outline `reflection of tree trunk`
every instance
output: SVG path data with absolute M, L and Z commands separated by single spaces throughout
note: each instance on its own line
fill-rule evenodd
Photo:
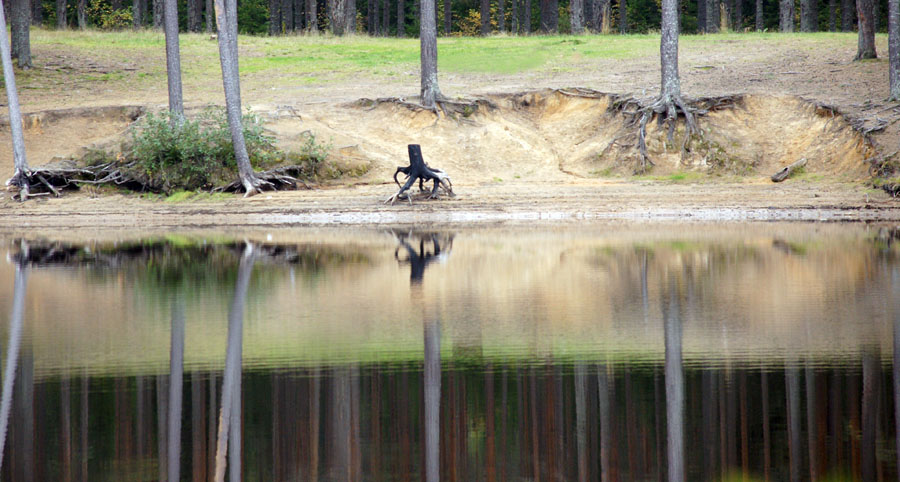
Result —
M 156 381 L 157 415 L 157 444 L 158 476 L 160 481 L 167 480 L 168 469 L 167 458 L 168 453 L 167 446 L 168 437 L 167 433 L 168 427 L 166 422 L 166 418 L 168 411 L 168 380 L 166 375 L 158 375 Z
M 61 406 L 60 410 L 61 420 L 60 432 L 62 455 L 62 480 L 68 482 L 72 481 L 72 449 L 71 442 L 72 438 L 71 419 L 71 398 L 70 378 L 64 374 L 60 383 L 60 400 Z
M 663 307 L 665 322 L 665 365 L 667 424 L 667 465 L 669 482 L 684 482 L 684 449 L 683 445 L 684 437 L 684 379 L 682 363 L 682 329 L 677 296 L 673 288 L 670 294 L 669 303 Z
M 89 410 L 89 399 L 88 395 L 89 391 L 89 378 L 86 374 L 82 376 L 81 385 L 81 399 L 80 414 L 81 418 L 80 422 L 81 428 L 81 448 L 80 452 L 81 464 L 81 476 L 80 481 L 85 482 L 88 480 L 88 450 Z
M 588 478 L 587 445 L 586 422 L 586 370 L 583 363 L 576 363 L 574 370 L 574 374 L 576 417 L 576 433 L 578 480 L 581 482 L 586 482 Z
M 655 463 L 657 470 L 657 480 L 662 481 L 666 479 L 665 454 L 665 438 L 663 434 L 664 430 L 665 414 L 665 405 L 663 401 L 665 390 L 665 381 L 664 377 L 660 377 L 658 372 L 655 372 L 653 379 L 654 390 L 653 399 L 653 403 L 655 410 L 654 438 L 656 439 L 655 448 Z
M 191 373 L 191 415 L 192 425 L 191 429 L 192 437 L 192 468 L 193 480 L 200 482 L 207 480 L 206 467 L 207 449 L 206 445 L 205 420 L 205 403 L 204 384 L 199 372 L 195 371 Z
M 846 394 L 848 398 L 847 402 L 848 410 L 850 417 L 848 432 L 850 435 L 850 443 L 851 473 L 854 478 L 858 479 L 860 476 L 860 451 L 858 434 L 860 429 L 860 412 L 859 399 L 860 395 L 859 384 L 859 376 L 855 374 L 848 375 Z
M 894 312 L 893 329 L 893 365 L 892 363 L 893 379 L 894 411 L 895 418 L 896 440 L 898 468 L 900 465 L 900 312 Z M 895 293 L 898 288 L 894 287 Z M 897 279 L 892 281 L 896 283 Z
M 320 368 L 316 367 L 312 373 L 312 385 L 310 405 L 310 480 L 318 480 L 319 458 L 319 443 L 320 409 L 321 379 Z
M 333 480 L 349 481 L 351 472 L 350 427 L 350 377 L 349 368 L 335 368 L 332 377 L 332 401 L 331 405 L 332 419 L 332 425 L 331 430 L 333 443 L 331 448 L 334 459 L 333 466 Z
M 744 480 L 749 479 L 749 432 L 747 398 L 747 378 L 746 371 L 742 370 L 739 374 L 739 392 L 740 414 L 741 440 L 741 460 L 742 472 Z
M 240 412 L 243 314 L 253 266 L 255 259 L 252 245 L 247 245 L 239 265 L 234 295 L 229 312 L 229 323 L 225 370 L 222 385 L 221 408 L 217 438 L 215 470 L 215 482 L 223 482 L 225 477 L 226 459 L 226 451 L 228 454 L 228 464 L 231 480 L 238 478 L 241 472 L 240 445 L 240 432 L 241 416 Z
M 183 364 L 185 319 L 184 318 L 184 306 L 179 296 L 174 302 L 172 308 L 170 355 L 168 426 L 168 457 L 168 481 L 180 481 L 181 428 L 183 384 Z
M 485 370 L 485 405 L 484 409 L 485 413 L 485 466 L 486 478 L 488 482 L 495 482 L 497 477 L 496 458 L 495 406 L 494 393 L 494 375 L 492 366 L 488 364 Z
M 210 371 L 209 377 L 207 419 L 207 473 L 211 475 L 215 472 L 215 458 L 217 427 L 216 423 L 217 405 L 216 375 Z M 210 480 L 208 476 L 206 480 Z
M 424 330 L 424 370 L 425 420 L 424 425 L 425 465 L 425 482 L 438 482 L 440 478 L 440 468 L 439 464 L 440 450 L 440 409 L 441 387 L 440 326 L 438 320 L 425 321 Z
M 626 415 L 625 424 L 626 446 L 628 458 L 628 470 L 629 478 L 633 480 L 638 478 L 638 471 L 639 465 L 636 459 L 638 452 L 636 437 L 636 413 L 638 409 L 636 406 L 633 395 L 634 388 L 633 387 L 631 369 L 626 368 L 624 376 L 625 405 Z
M 611 391 L 611 385 L 606 366 L 601 364 L 598 369 L 598 398 L 600 425 L 600 448 L 601 482 L 608 482 L 614 480 L 611 476 L 612 422 L 610 399 Z
M 790 463 L 790 478 L 791 482 L 795 482 L 800 480 L 800 474 L 801 456 L 800 452 L 801 446 L 800 419 L 800 395 L 799 368 L 789 365 L 785 367 L 786 375 L 786 393 L 789 449 Z
M 22 353 L 19 373 L 14 382 L 14 427 L 10 435 L 11 441 L 10 456 L 13 463 L 10 467 L 10 480 L 21 480 L 25 482 L 33 482 L 35 478 L 34 442 L 35 438 L 34 357 L 31 349 L 27 349 Z M 21 455 L 17 454 L 21 449 Z
M 818 471 L 817 466 L 819 458 L 817 452 L 816 434 L 817 418 L 815 401 L 816 399 L 816 386 L 815 373 L 813 368 L 808 365 L 805 370 L 806 374 L 807 422 L 807 437 L 809 461 L 810 480 L 814 481 L 818 480 Z
M 500 446 L 505 454 L 513 453 L 509 445 L 509 433 L 507 430 L 506 422 L 509 418 L 509 413 L 507 409 L 509 398 L 509 378 L 507 369 L 503 369 L 503 373 L 500 377 L 500 407 L 502 407 L 500 411 Z M 506 455 L 500 458 L 500 465 L 497 469 L 500 480 L 507 480 L 506 473 L 506 468 L 508 465 Z
M 764 368 L 761 374 L 761 388 L 763 427 L 763 448 L 764 470 L 764 477 L 767 482 L 771 479 L 771 440 L 770 429 L 769 406 L 769 396 L 768 373 Z
M 718 406 L 717 387 L 718 375 L 711 369 L 703 370 L 702 377 L 702 395 L 703 443 L 704 451 L 705 479 L 712 480 L 715 478 L 716 466 L 717 426 L 718 428 Z
M 876 480 L 876 445 L 877 415 L 877 404 L 879 393 L 880 362 L 878 356 L 871 352 L 863 354 L 862 428 L 862 444 L 861 448 L 862 460 L 862 482 L 871 482 Z
M 137 417 L 136 431 L 137 459 L 142 462 L 146 455 L 146 449 L 145 442 L 147 434 L 145 421 L 147 408 L 144 395 L 146 390 L 145 383 L 145 377 L 138 375 L 135 380 L 136 400 L 136 419 Z
M 4 365 L 2 395 L 0 399 L 0 469 L 2 464 L 12 399 L 19 349 L 23 327 L 24 304 L 27 284 L 27 269 L 17 264 L 15 273 L 13 303 L 10 318 L 10 332 L 8 342 L 6 359 Z
M 540 466 L 538 426 L 537 395 L 537 385 L 536 368 L 532 365 L 531 370 L 529 384 L 530 395 L 529 399 L 531 423 L 531 436 L 532 478 L 535 482 L 540 482 Z
M 831 375 L 830 385 L 829 389 L 830 393 L 829 397 L 830 431 L 831 437 L 829 445 L 830 447 L 830 464 L 833 469 L 843 469 L 843 448 L 844 440 L 843 433 L 844 429 L 842 416 L 841 389 L 841 375 L 836 369 Z

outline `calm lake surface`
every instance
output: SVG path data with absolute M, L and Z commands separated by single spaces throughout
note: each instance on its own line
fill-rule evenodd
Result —
M 7 424 L 0 477 L 4 480 L 213 480 L 217 474 L 233 480 L 361 481 L 658 480 L 683 472 L 685 480 L 897 480 L 896 400 L 900 395 L 893 339 L 900 334 L 900 245 L 896 231 L 858 224 L 646 225 L 609 224 L 582 228 L 545 226 L 423 231 L 384 228 L 304 229 L 160 236 L 148 239 L 96 239 L 75 243 L 41 239 L 5 239 L 6 262 L 0 262 L 0 358 L 3 370 L 0 424 Z

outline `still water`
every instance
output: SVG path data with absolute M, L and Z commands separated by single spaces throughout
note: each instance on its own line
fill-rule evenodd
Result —
M 242 233 L 203 233 L 123 240 L 110 237 L 78 242 L 5 239 L 6 262 L 0 263 L 0 304 L 3 375 L 0 428 L 6 427 L 1 472 L 2 480 L 249 480 L 410 481 L 605 480 L 897 480 L 895 399 L 900 396 L 893 342 L 900 329 L 900 247 L 894 231 L 859 225 L 772 224 L 712 226 L 674 224 L 577 228 L 498 228 L 424 232 L 405 229 L 311 229 Z

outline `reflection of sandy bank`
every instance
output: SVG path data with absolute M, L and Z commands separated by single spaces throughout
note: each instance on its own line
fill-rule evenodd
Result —
M 456 231 L 450 254 L 424 268 L 418 290 L 428 309 L 441 318 L 445 356 L 515 357 L 534 356 L 605 358 L 609 356 L 661 360 L 663 348 L 661 294 L 674 278 L 684 313 L 685 360 L 732 358 L 756 359 L 811 355 L 820 360 L 857 355 L 864 344 L 881 343 L 886 354 L 890 349 L 891 333 L 887 258 L 863 226 L 811 225 L 702 226 L 648 225 L 542 230 L 515 228 Z M 259 264 L 254 272 L 245 320 L 245 366 L 280 366 L 348 360 L 422 359 L 422 311 L 411 304 L 410 264 L 397 262 L 398 239 L 387 231 L 300 229 L 269 233 L 275 242 L 287 242 L 344 256 L 321 256 L 321 263 Z M 90 370 L 163 371 L 168 361 L 170 293 L 140 276 L 138 267 L 115 271 L 86 268 L 37 269 L 32 273 L 28 291 L 26 334 L 33 347 L 38 372 L 45 374 L 69 367 L 86 367 Z M 227 278 L 191 284 L 187 299 L 185 364 L 219 366 L 224 356 L 228 299 L 227 268 L 214 276 Z M 7 310 L 12 296 L 12 264 L 0 265 L 0 299 Z M 267 233 L 246 233 L 249 238 L 264 239 Z

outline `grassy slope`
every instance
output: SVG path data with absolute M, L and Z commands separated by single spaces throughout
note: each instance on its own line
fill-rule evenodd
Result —
M 165 79 L 164 36 L 158 31 L 96 32 L 33 30 L 32 40 L 36 69 L 19 73 L 19 83 L 26 109 L 90 103 L 130 103 L 161 102 L 165 100 Z M 346 86 L 369 82 L 380 84 L 399 81 L 414 86 L 418 84 L 419 43 L 417 39 L 373 38 L 362 36 L 334 37 L 259 37 L 245 36 L 240 39 L 242 86 L 252 102 L 256 93 L 299 86 L 324 88 Z M 643 35 L 494 37 L 484 38 L 439 38 L 439 69 L 441 73 L 468 76 L 487 75 L 494 79 L 529 73 L 550 75 L 595 68 L 598 62 L 656 59 L 659 35 Z M 747 44 L 777 44 L 811 51 L 855 42 L 855 34 L 830 33 L 785 35 L 769 33 L 689 35 L 681 38 L 683 56 L 718 50 L 727 44 L 742 44 L 742 56 L 754 55 Z M 221 87 L 216 41 L 204 34 L 183 34 L 180 38 L 186 97 L 189 101 L 217 101 Z M 372 96 L 393 94 L 385 91 Z

